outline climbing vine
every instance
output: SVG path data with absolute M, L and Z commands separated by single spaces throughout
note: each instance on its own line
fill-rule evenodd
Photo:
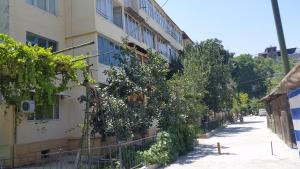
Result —
M 53 54 L 50 49 L 46 49 L 36 46 L 28 45 L 17 42 L 8 36 L 0 33 L 0 90 L 7 104 L 15 105 L 19 105 L 22 100 L 33 99 L 35 100 L 37 106 L 53 104 L 54 97 L 57 93 L 67 90 L 69 82 L 79 83 L 77 75 L 79 70 L 85 73 L 87 64 L 84 60 L 80 60 L 85 56 L 72 57 L 74 56 L 68 56 L 61 54 Z

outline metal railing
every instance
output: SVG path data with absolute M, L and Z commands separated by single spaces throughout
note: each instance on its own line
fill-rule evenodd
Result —
M 9 169 L 13 168 L 22 169 L 84 169 L 114 169 L 118 168 L 123 169 L 130 169 L 137 168 L 143 165 L 143 161 L 140 157 L 139 152 L 143 151 L 149 148 L 156 140 L 156 136 L 149 137 L 120 144 L 106 146 L 100 147 L 93 147 L 89 149 L 83 149 L 67 151 L 60 149 L 54 152 L 40 152 L 32 153 L 22 156 L 18 156 L 13 159 L 15 167 L 10 166 L 12 163 L 12 159 L 0 159 L 0 169 Z

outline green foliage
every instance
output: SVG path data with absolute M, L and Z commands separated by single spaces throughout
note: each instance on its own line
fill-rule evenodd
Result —
M 249 98 L 247 93 L 239 93 L 239 97 L 240 105 L 242 111 L 247 111 L 248 109 Z
M 281 60 L 277 60 L 269 58 L 259 57 L 254 57 L 249 54 L 243 54 L 234 58 L 234 64 L 232 72 L 232 78 L 236 81 L 237 87 L 237 92 L 247 93 L 250 99 L 255 98 L 260 98 L 264 96 L 274 88 L 281 80 L 284 76 L 283 65 Z M 295 59 L 290 58 L 290 64 L 292 68 L 296 63 Z
M 248 113 L 249 111 L 249 98 L 247 93 L 239 93 L 234 97 L 231 110 L 231 113 L 235 113 L 233 114 L 244 112 Z
M 150 147 L 149 150 L 143 151 L 145 152 L 141 152 L 141 156 L 146 163 L 147 164 L 155 164 L 166 165 L 173 161 L 177 156 L 178 155 L 173 145 L 174 141 L 169 133 L 165 132 L 159 132 L 157 136 L 157 140 L 155 144 Z
M 91 87 L 89 93 L 89 101 L 92 111 L 92 120 L 91 124 L 93 133 L 100 133 L 103 138 L 110 133 L 114 133 L 117 137 L 117 140 L 128 140 L 136 133 L 143 134 L 152 124 L 155 119 L 158 120 L 160 133 L 156 143 L 148 150 L 141 153 L 143 158 L 147 163 L 152 164 L 158 163 L 164 165 L 174 160 L 178 155 L 182 155 L 191 150 L 195 139 L 199 133 L 198 124 L 201 118 L 210 109 L 214 111 L 218 111 L 230 107 L 234 84 L 231 79 L 232 59 L 232 54 L 225 50 L 219 40 L 211 39 L 188 47 L 184 52 L 181 59 L 176 61 L 168 72 L 168 64 L 162 58 L 159 53 L 148 52 L 147 58 L 144 64 L 141 64 L 135 51 L 124 46 L 123 53 L 117 57 L 120 63 L 118 67 L 113 67 L 104 72 L 108 76 L 107 86 L 97 87 Z M 84 101 L 88 98 L 82 97 L 81 100 Z
M 134 50 L 124 46 L 122 54 L 116 57 L 119 59 L 119 67 L 112 67 L 106 71 L 108 85 L 100 88 L 91 89 L 90 105 L 93 110 L 92 117 L 92 124 L 93 133 L 99 133 L 104 137 L 110 133 L 114 133 L 117 137 L 117 140 L 128 140 L 136 133 L 143 135 L 152 124 L 153 120 L 158 118 L 166 109 L 169 99 L 169 95 L 166 77 L 168 70 L 168 65 L 159 54 L 148 51 L 147 61 L 142 65 L 138 59 L 138 56 Z M 81 100 L 85 100 L 83 97 Z
M 271 68 L 273 73 L 272 76 L 268 77 L 265 82 L 266 82 L 267 86 L 267 92 L 271 92 L 271 90 L 277 86 L 283 78 L 284 77 L 284 73 L 282 60 L 271 60 L 273 61 L 269 64 Z M 297 64 L 298 61 L 292 58 L 289 58 L 290 67 L 292 68 L 293 67 Z
M 264 103 L 259 100 L 260 99 L 254 98 L 250 100 L 249 104 L 250 112 L 253 114 L 257 115 L 260 108 L 265 108 L 265 107 Z
M 194 72 L 196 76 L 204 76 L 207 78 L 202 82 L 202 86 L 204 86 L 206 92 L 202 93 L 202 91 L 199 92 L 203 94 L 203 100 L 205 104 L 211 110 L 216 112 L 221 110 L 225 108 L 229 108 L 231 103 L 231 97 L 233 93 L 233 83 L 231 79 L 232 60 L 233 54 L 225 50 L 220 40 L 216 39 L 209 39 L 200 43 L 196 43 L 196 44 L 186 49 L 184 56 L 185 58 L 193 57 L 197 64 L 197 68 Z M 184 69 L 188 68 L 185 65 Z
M 79 83 L 77 76 L 79 70 L 85 72 L 86 65 L 85 61 L 78 61 L 74 62 L 74 60 L 83 58 L 83 56 L 77 57 L 68 56 L 61 54 L 53 54 L 50 49 L 46 49 L 36 46 L 27 45 L 22 43 L 19 43 L 10 38 L 6 35 L 0 33 L 0 91 L 8 104 L 17 105 L 23 100 L 34 98 L 37 106 L 49 105 L 53 104 L 55 94 L 67 90 L 69 81 Z
M 259 100 L 260 99 L 255 98 L 249 99 L 248 94 L 246 93 L 239 93 L 238 96 L 233 99 L 233 104 L 231 111 L 231 113 L 236 114 L 234 113 L 239 113 L 244 112 L 248 114 L 250 113 L 255 114 L 259 113 L 258 112 L 258 109 L 263 108 L 264 108 L 264 103 Z

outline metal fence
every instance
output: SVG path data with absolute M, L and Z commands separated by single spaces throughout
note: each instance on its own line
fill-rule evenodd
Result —
M 70 151 L 65 151 L 62 149 L 56 152 L 42 152 L 35 154 L 29 154 L 25 156 L 19 157 L 15 157 L 14 159 L 0 159 L 0 169 L 9 169 L 13 168 L 22 169 L 83 169 L 114 169 L 118 168 L 125 169 L 131 169 L 141 167 L 143 162 L 140 157 L 139 152 L 143 151 L 149 148 L 156 140 L 156 136 L 149 137 L 124 143 L 120 144 L 106 146 L 100 147 L 94 147 L 87 149 L 74 150 Z M 16 167 L 11 167 L 12 160 L 14 161 L 14 166 Z
M 212 120 L 214 121 L 204 122 L 202 123 L 200 127 L 203 129 L 204 129 L 204 131 L 205 133 L 213 130 L 225 124 L 225 120 Z

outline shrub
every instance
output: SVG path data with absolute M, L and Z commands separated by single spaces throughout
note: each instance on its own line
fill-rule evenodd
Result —
M 159 132 L 157 136 L 157 142 L 153 145 L 147 150 L 143 152 L 140 152 L 140 154 L 142 158 L 146 164 L 156 164 L 165 165 L 173 161 L 177 156 L 177 154 L 174 148 L 173 147 L 173 140 L 170 134 L 166 132 Z

